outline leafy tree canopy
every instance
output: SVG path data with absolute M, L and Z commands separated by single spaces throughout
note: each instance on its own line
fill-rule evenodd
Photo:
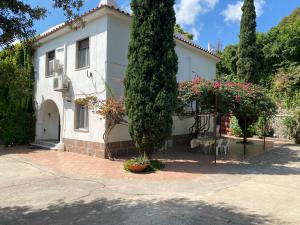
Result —
M 32 61 L 33 49 L 29 46 L 25 44 L 18 44 L 9 49 L 6 49 L 0 52 L 0 140 L 5 144 L 22 144 L 27 143 L 32 139 L 34 123 L 33 109 L 32 104 L 32 90 L 34 78 L 33 65 Z
M 200 77 L 196 77 L 191 81 L 184 81 L 179 83 L 178 110 L 179 114 L 192 114 L 189 112 L 186 113 L 186 109 L 194 105 L 194 102 L 197 102 L 198 110 L 200 114 L 212 113 L 216 112 L 227 115 L 233 115 L 237 117 L 240 126 L 243 132 L 247 131 L 250 125 L 258 121 L 260 116 L 266 119 L 270 118 L 276 114 L 277 107 L 274 101 L 270 98 L 262 87 L 250 83 L 226 81 L 214 81 L 206 80 Z M 196 110 L 196 114 L 192 113 L 195 119 L 199 116 Z M 217 97 L 217 108 L 215 108 L 216 99 Z
M 282 19 L 282 21 L 276 26 L 271 29 L 266 33 L 256 33 L 256 58 L 257 60 L 256 75 L 252 81 L 263 86 L 268 89 L 270 94 L 285 107 L 292 108 L 299 104 L 297 90 L 299 84 L 297 82 L 299 73 L 300 61 L 300 8 L 297 8 L 292 14 Z M 221 80 L 239 80 L 239 76 L 237 74 L 237 60 L 239 56 L 237 54 L 238 45 L 230 45 L 225 48 L 221 54 L 222 61 L 217 65 L 217 78 Z
M 235 77 L 237 72 L 237 55 L 238 45 L 227 45 L 223 51 L 219 53 L 220 58 L 221 56 L 221 60 L 217 65 L 217 78 L 225 77 L 232 76 L 230 77 Z
M 178 24 L 176 24 L 174 28 L 175 33 L 181 34 L 185 37 L 191 40 L 193 40 L 194 36 L 194 35 L 186 31 L 184 31 L 182 27 Z
M 37 6 L 33 6 L 27 3 L 26 4 L 26 0 L 2 0 L 0 3 L 0 47 L 10 46 L 14 41 L 19 40 L 23 40 L 34 37 L 35 33 L 34 27 L 34 22 L 43 18 L 46 16 L 47 10 L 41 7 Z M 53 0 L 53 6 L 62 9 L 68 21 L 79 18 L 79 10 L 83 4 L 83 0 Z M 37 0 L 36 3 L 38 6 L 39 1 Z

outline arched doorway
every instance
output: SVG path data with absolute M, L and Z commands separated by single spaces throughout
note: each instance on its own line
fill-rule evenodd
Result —
M 42 103 L 41 107 L 38 113 L 37 128 L 37 132 L 36 139 L 39 140 L 47 140 L 57 142 L 61 141 L 60 140 L 60 133 L 61 131 L 60 116 L 58 108 L 55 102 L 51 100 L 46 100 L 46 101 Z

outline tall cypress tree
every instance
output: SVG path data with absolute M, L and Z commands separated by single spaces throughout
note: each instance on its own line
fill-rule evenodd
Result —
M 246 81 L 254 81 L 257 71 L 257 59 L 258 55 L 256 41 L 256 15 L 254 3 L 254 0 L 244 0 L 244 4 L 242 8 L 242 15 L 240 27 L 240 41 L 238 50 L 237 73 L 238 77 Z
M 178 60 L 175 52 L 174 27 L 176 20 L 173 6 L 175 0 L 132 0 L 131 6 L 133 13 L 131 39 L 129 44 L 128 63 L 125 79 L 125 103 L 127 114 L 129 118 L 129 132 L 134 141 L 137 148 L 149 158 L 153 151 L 163 146 L 167 138 L 171 135 L 172 129 L 172 115 L 176 101 L 177 95 L 177 88 L 176 75 L 178 68 L 177 62 Z

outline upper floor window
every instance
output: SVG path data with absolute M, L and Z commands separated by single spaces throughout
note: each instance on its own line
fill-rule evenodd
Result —
M 46 76 L 52 76 L 54 72 L 53 71 L 53 67 L 51 65 L 50 61 L 54 60 L 55 58 L 55 50 L 53 50 L 46 53 Z
M 79 105 L 75 105 L 75 129 L 80 129 L 87 130 L 88 128 L 88 107 L 86 106 Z
M 89 48 L 89 38 L 88 38 L 81 40 L 77 42 L 77 69 L 84 68 L 84 67 L 88 67 L 90 63 Z

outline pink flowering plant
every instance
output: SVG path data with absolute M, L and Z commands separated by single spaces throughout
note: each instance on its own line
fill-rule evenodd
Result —
M 267 95 L 265 90 L 260 86 L 248 83 L 225 81 L 209 81 L 197 76 L 191 81 L 183 81 L 179 83 L 178 100 L 179 112 L 183 114 L 188 114 L 185 110 L 196 102 L 199 107 L 198 111 L 201 113 L 213 113 L 215 110 L 215 106 L 217 106 L 216 110 L 218 113 L 235 115 L 241 123 L 246 119 L 248 120 L 248 125 L 257 121 L 260 115 L 266 118 L 272 117 L 276 113 L 277 107 L 273 100 Z

